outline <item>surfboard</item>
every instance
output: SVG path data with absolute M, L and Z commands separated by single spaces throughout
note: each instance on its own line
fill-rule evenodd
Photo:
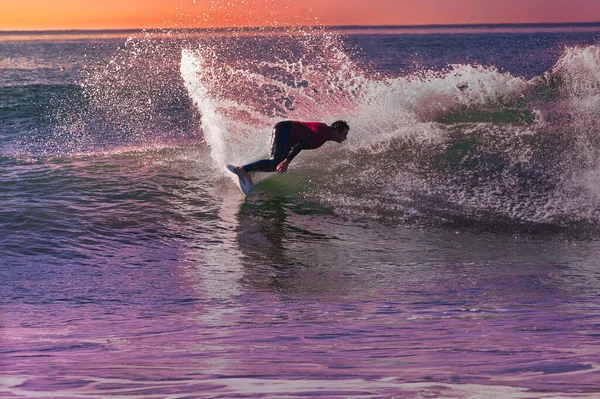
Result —
M 246 196 L 254 189 L 255 185 L 244 181 L 234 172 L 235 166 L 230 164 L 228 164 L 224 166 L 228 171 L 232 173 L 235 177 L 234 181 L 238 184 L 237 185 L 245 196 Z

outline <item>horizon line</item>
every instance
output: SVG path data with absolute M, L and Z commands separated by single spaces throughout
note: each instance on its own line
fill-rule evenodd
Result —
M 379 29 L 400 28 L 408 29 L 429 28 L 457 28 L 498 27 L 555 26 L 559 27 L 578 26 L 591 26 L 600 25 L 600 21 L 594 22 L 534 22 L 512 23 L 513 22 L 501 23 L 433 24 L 399 25 L 392 25 L 388 24 L 376 25 L 297 25 L 275 26 L 240 26 L 218 27 L 187 27 L 183 28 L 173 27 L 131 28 L 105 28 L 83 29 L 74 28 L 58 29 L 22 29 L 0 30 L 0 34 L 23 33 L 85 33 L 108 32 L 121 32 L 125 33 L 134 32 L 153 32 L 176 31 L 215 31 L 244 30 L 250 31 L 255 30 L 273 30 L 296 29 L 318 28 L 323 29 L 371 29 L 375 28 Z

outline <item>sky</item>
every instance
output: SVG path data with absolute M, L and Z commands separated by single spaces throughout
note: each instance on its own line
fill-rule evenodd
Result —
M 0 0 L 0 30 L 57 30 L 80 29 L 122 29 L 188 27 L 271 26 L 306 25 L 401 25 L 527 23 L 586 22 L 600 22 L 600 0 Z

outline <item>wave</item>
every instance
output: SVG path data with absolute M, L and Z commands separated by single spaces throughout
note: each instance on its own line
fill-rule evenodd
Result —
M 2 132 L 0 139 L 12 142 L 2 150 L 35 158 L 79 154 L 110 154 L 129 149 L 160 148 L 165 145 L 195 145 L 204 141 L 209 146 L 212 172 L 223 173 L 222 164 L 250 162 L 268 155 L 272 125 L 284 119 L 325 121 L 348 120 L 351 126 L 349 140 L 342 145 L 330 143 L 315 151 L 305 151 L 295 159 L 287 179 L 299 182 L 290 194 L 300 201 L 316 202 L 344 217 L 404 225 L 467 226 L 514 230 L 600 229 L 600 140 L 597 125 L 600 115 L 600 45 L 566 47 L 551 69 L 531 79 L 490 66 L 473 63 L 452 64 L 441 70 L 410 68 L 413 72 L 395 76 L 382 74 L 340 35 L 323 29 L 295 28 L 267 35 L 229 32 L 225 35 L 130 39 L 108 59 L 97 59 L 85 67 L 78 82 L 52 86 L 37 85 L 1 88 L 6 95 L 0 113 L 15 123 L 18 132 Z
M 487 226 L 491 229 L 554 230 L 576 226 L 595 229 L 600 227 L 600 137 L 597 126 L 600 109 L 600 46 L 568 47 L 551 70 L 530 80 L 488 66 L 465 64 L 451 65 L 443 71 L 421 71 L 406 76 L 384 77 L 353 61 L 352 53 L 338 36 L 322 32 L 302 33 L 291 36 L 265 39 L 258 37 L 238 47 L 233 43 L 204 42 L 182 49 L 180 72 L 189 94 L 201 116 L 201 126 L 216 167 L 225 163 L 243 163 L 267 155 L 271 125 L 282 119 L 333 121 L 346 118 L 352 127 L 348 143 L 342 146 L 330 145 L 297 158 L 294 168 L 307 177 L 303 197 L 332 208 L 344 217 L 375 219 L 386 223 L 463 226 Z

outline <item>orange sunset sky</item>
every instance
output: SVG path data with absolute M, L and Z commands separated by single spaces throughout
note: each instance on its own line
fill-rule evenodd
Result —
M 524 23 L 585 22 L 600 22 L 600 0 L 228 0 L 0 0 L 0 30 L 106 29 L 148 28 L 169 27 L 204 27 L 310 25 L 412 25 L 437 24 Z

